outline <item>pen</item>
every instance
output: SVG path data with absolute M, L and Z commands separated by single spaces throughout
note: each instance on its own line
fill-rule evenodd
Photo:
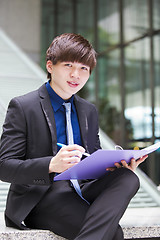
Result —
M 62 147 L 67 145 L 61 143 L 57 143 L 57 146 Z M 85 152 L 81 154 L 83 154 L 83 155 L 88 157 L 89 155 L 90 157 L 90 154 Z

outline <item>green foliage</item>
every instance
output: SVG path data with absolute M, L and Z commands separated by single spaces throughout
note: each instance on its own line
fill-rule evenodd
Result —
M 120 121 L 121 123 L 121 112 L 119 112 L 116 108 L 116 107 L 110 105 L 108 100 L 104 98 L 99 100 L 99 118 L 100 126 L 103 130 L 115 143 L 120 144 L 121 139 L 120 138 L 122 133 L 121 126 Z M 125 125 L 126 139 L 127 141 L 132 138 L 133 130 L 130 120 L 129 120 L 125 118 Z

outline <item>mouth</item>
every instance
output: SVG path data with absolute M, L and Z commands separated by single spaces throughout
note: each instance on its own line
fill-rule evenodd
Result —
M 67 81 L 68 85 L 73 88 L 77 88 L 75 87 L 79 86 L 79 84 L 75 82 L 71 81 Z

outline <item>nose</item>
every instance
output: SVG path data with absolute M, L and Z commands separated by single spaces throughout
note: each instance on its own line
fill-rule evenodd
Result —
M 73 68 L 71 71 L 71 76 L 72 78 L 76 78 L 79 79 L 80 78 L 80 74 L 78 69 L 77 68 Z

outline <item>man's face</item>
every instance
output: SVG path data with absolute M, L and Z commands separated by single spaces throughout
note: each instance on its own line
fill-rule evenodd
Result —
M 56 93 L 64 100 L 69 99 L 72 95 L 76 93 L 84 86 L 88 79 L 90 75 L 90 67 L 85 65 L 81 63 L 73 62 L 59 62 L 55 65 L 54 66 L 50 60 L 49 59 L 46 66 L 49 73 L 51 73 L 51 86 Z

